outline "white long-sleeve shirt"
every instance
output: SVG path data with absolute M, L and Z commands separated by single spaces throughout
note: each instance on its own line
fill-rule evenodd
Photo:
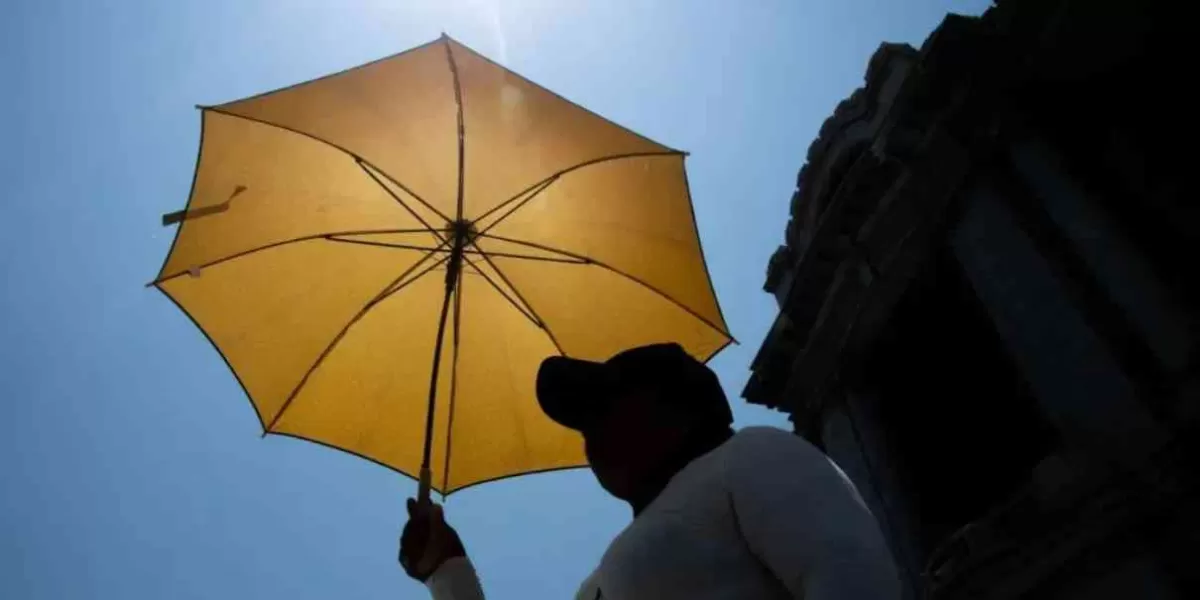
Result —
M 577 600 L 714 600 L 719 599 L 892 600 L 901 597 L 898 575 L 879 527 L 848 479 L 823 453 L 797 436 L 774 428 L 754 427 L 741 430 L 720 447 L 694 460 L 675 475 L 655 500 L 614 539 L 592 575 L 586 579 L 576 596 Z M 483 594 L 474 569 L 461 557 L 444 563 L 426 582 L 436 600 L 483 600 Z

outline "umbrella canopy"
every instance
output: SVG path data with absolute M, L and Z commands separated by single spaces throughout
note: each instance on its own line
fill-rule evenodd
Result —
M 673 340 L 704 360 L 731 341 L 709 279 L 698 239 L 684 166 L 685 154 L 624 129 L 532 83 L 445 36 L 415 49 L 333 75 L 227 104 L 202 108 L 202 139 L 187 209 L 163 218 L 181 225 L 154 285 L 172 299 L 208 337 L 242 384 L 266 433 L 295 437 L 342 449 L 414 477 L 427 465 L 427 480 L 442 494 L 501 477 L 584 465 L 581 438 L 542 415 L 533 390 L 539 361 L 555 353 L 597 360 L 634 345 Z

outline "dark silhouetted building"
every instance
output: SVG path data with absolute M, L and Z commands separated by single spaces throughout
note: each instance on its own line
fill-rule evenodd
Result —
M 1196 201 L 1192 140 L 1194 64 L 1179 4 L 1129 1 L 1007 0 L 977 18 L 949 16 L 920 48 L 884 43 L 869 62 L 864 85 L 839 105 L 809 149 L 791 203 L 784 243 L 770 259 L 765 289 L 777 298 L 780 312 L 755 359 L 744 397 L 790 414 L 797 432 L 825 449 L 853 478 L 884 528 L 912 598 L 1200 598 L 1200 502 L 1196 492 L 1197 372 L 1200 210 Z

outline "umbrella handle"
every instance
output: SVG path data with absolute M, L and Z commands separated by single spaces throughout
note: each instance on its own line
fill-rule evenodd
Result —
M 423 466 L 420 471 L 419 486 L 417 500 L 418 503 L 427 505 L 431 503 L 431 472 L 428 466 Z

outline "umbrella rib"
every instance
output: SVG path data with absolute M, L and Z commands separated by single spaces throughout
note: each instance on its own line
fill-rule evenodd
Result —
M 596 260 L 580 254 L 531 241 L 518 239 L 489 233 L 480 233 L 476 236 L 514 244 L 561 255 L 565 257 L 590 264 L 598 263 Z
M 562 263 L 567 264 L 590 264 L 590 260 L 579 258 L 563 258 L 540 256 L 518 254 L 503 252 L 472 250 L 473 251 L 464 251 L 469 254 L 473 254 L 527 260 Z
M 201 111 L 208 111 L 273 127 L 299 135 L 329 146 L 344 153 L 354 159 L 370 167 L 412 196 L 428 209 L 447 221 L 452 220 L 409 188 L 374 164 L 346 148 L 333 142 L 306 132 L 284 125 L 258 118 L 240 114 L 219 107 L 209 106 L 197 106 Z
M 333 235 L 326 236 L 329 241 L 342 243 L 355 244 L 377 247 L 438 252 L 451 252 L 446 248 L 432 248 L 413 245 L 387 242 L 379 242 L 371 240 L 349 239 Z M 587 264 L 591 261 L 586 259 L 570 257 L 563 258 L 491 251 L 485 252 L 490 256 L 539 261 L 553 262 L 571 264 Z M 484 250 L 474 249 L 463 249 L 464 254 L 473 254 L 477 255 L 484 254 Z
M 637 152 L 611 155 L 584 161 L 558 171 L 543 179 L 531 185 L 472 220 L 479 222 L 508 205 L 519 200 L 521 205 L 525 204 L 546 187 L 563 176 L 574 171 L 598 164 L 631 158 L 662 156 L 687 156 L 686 152 L 675 150 L 667 150 L 663 151 L 653 151 Z M 488 230 L 512 214 L 514 209 L 487 226 Z M 536 193 L 527 198 L 522 199 L 527 194 L 536 189 Z
M 335 236 L 381 234 L 424 233 L 430 233 L 429 229 L 379 229 L 375 230 L 355 230 L 321 233 L 297 237 L 267 244 L 246 250 L 196 266 L 195 269 L 205 269 L 232 260 L 262 251 L 271 249 L 290 244 Z M 190 273 L 186 270 L 174 274 L 161 277 L 147 284 L 146 287 L 155 286 Z
M 481 221 L 503 207 L 513 203 L 518 198 L 522 198 L 517 202 L 506 212 L 491 223 L 484 227 L 482 231 L 485 232 L 491 229 L 509 217 L 511 214 L 531 201 L 552 184 L 558 180 L 560 175 L 556 174 L 523 191 L 517 196 L 508 200 L 487 212 L 474 221 L 476 222 Z
M 360 320 L 373 308 L 385 299 L 393 295 L 424 276 L 449 260 L 449 255 L 435 262 L 412 277 L 406 280 L 404 279 L 435 253 L 429 252 L 391 281 L 356 313 L 338 333 L 317 358 L 313 364 L 306 372 L 264 430 L 264 435 L 271 433 L 277 423 L 307 383 L 310 377 L 345 336 L 351 327 Z
M 375 247 L 432 252 L 444 252 L 448 253 L 452 251 L 443 245 L 433 248 L 406 244 L 381 242 L 371 240 L 351 239 L 335 236 L 325 236 L 328 241 L 349 244 L 354 244 Z
M 489 234 L 480 233 L 479 236 L 502 241 L 555 253 L 582 260 L 586 260 L 588 264 L 594 265 L 610 271 L 631 281 L 645 288 L 682 309 L 719 333 L 733 340 L 733 336 L 728 332 L 671 296 L 658 288 L 639 278 L 601 261 L 565 250 L 533 242 Z
M 491 259 L 489 255 L 480 249 L 480 252 L 484 259 L 496 272 L 506 284 L 528 308 L 534 318 L 534 322 L 540 329 L 544 331 L 560 355 L 567 356 L 558 340 L 549 327 L 545 320 L 540 317 L 530 303 L 521 294 L 519 290 L 497 265 Z M 478 249 L 478 245 L 474 246 Z
M 464 262 L 486 281 L 517 310 L 532 323 L 540 328 L 543 325 L 529 307 L 525 306 L 515 300 L 482 270 L 472 261 L 464 257 Z
M 393 295 L 439 267 L 444 266 L 449 260 L 449 256 L 439 259 L 412 277 L 390 287 L 380 300 L 381 301 Z
M 356 164 L 382 189 L 398 203 L 419 222 L 441 240 L 445 242 L 446 238 L 441 233 L 434 228 L 411 207 L 381 181 L 372 171 L 373 167 L 369 168 L 362 159 L 356 159 Z M 407 193 L 412 194 L 412 192 L 400 185 Z

